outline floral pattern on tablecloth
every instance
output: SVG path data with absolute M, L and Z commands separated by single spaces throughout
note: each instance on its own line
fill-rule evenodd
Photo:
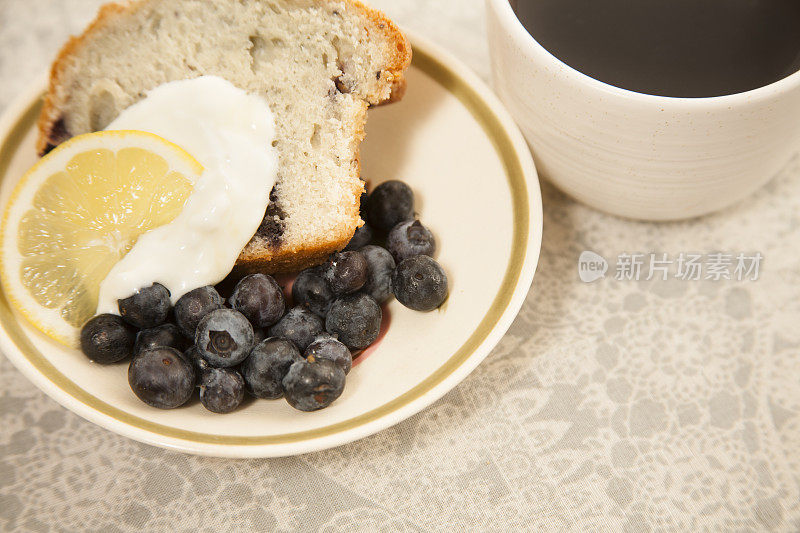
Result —
M 516 322 L 486 361 L 462 384 L 429 409 L 378 435 L 329 451 L 276 460 L 228 460 L 187 456 L 140 444 L 100 428 L 68 412 L 33 387 L 6 359 L 0 357 L 0 530 L 9 531 L 354 531 L 532 530 L 611 531 L 800 531 L 800 162 L 796 157 L 772 182 L 745 203 L 701 220 L 666 224 L 638 223 L 606 216 L 571 201 L 549 185 L 544 184 L 545 238 L 535 284 Z M 95 0 L 1 0 L 0 5 L 0 110 L 44 69 L 68 33 L 79 31 L 101 3 Z M 400 23 L 447 47 L 484 77 L 490 73 L 481 0 L 374 0 Z M 632 252 L 678 254 L 694 252 L 761 252 L 764 256 L 757 281 L 615 281 L 613 259 Z M 610 260 L 607 278 L 587 284 L 578 280 L 577 259 L 587 249 Z

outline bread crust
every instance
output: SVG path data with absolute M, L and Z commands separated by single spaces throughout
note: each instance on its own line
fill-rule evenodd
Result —
M 68 67 L 72 57 L 80 47 L 84 45 L 94 33 L 114 23 L 115 20 L 133 10 L 137 4 L 148 0 L 132 0 L 126 4 L 110 3 L 101 6 L 95 18 L 80 36 L 71 36 L 61 49 L 51 67 L 50 72 L 48 90 L 45 96 L 43 107 L 37 122 L 39 133 L 36 146 L 39 156 L 43 155 L 63 140 L 54 137 L 53 132 L 55 124 L 59 118 L 58 104 L 65 99 L 63 86 L 61 82 L 63 73 Z
M 338 241 L 333 241 L 320 245 L 307 247 L 291 253 L 279 253 L 272 256 L 270 260 L 266 261 L 261 257 L 241 255 L 237 261 L 233 271 L 237 275 L 244 275 L 252 273 L 282 274 L 295 273 L 301 270 L 321 264 L 327 259 L 329 255 L 342 249 L 346 246 L 350 239 L 345 239 Z
M 59 126 L 61 106 L 67 97 L 67 90 L 64 86 L 64 73 L 71 64 L 76 53 L 91 40 L 94 35 L 151 2 L 160 0 L 130 0 L 122 3 L 109 3 L 102 6 L 97 15 L 81 35 L 71 37 L 62 48 L 51 67 L 48 91 L 37 123 L 39 134 L 37 141 L 37 150 L 41 156 L 68 138 L 69 134 Z M 345 247 L 358 227 L 362 224 L 356 203 L 349 214 L 350 224 L 337 235 L 333 235 L 325 242 L 308 244 L 301 249 L 291 250 L 282 245 L 267 252 L 254 253 L 248 251 L 249 245 L 239 257 L 235 268 L 236 272 L 257 272 L 279 273 L 294 272 L 323 262 L 328 255 Z M 386 100 L 369 103 L 373 105 L 393 102 L 402 98 L 406 85 L 404 74 L 411 62 L 412 53 L 410 44 L 397 25 L 382 13 L 365 5 L 360 0 L 339 0 L 345 3 L 346 9 L 359 12 L 372 27 L 365 26 L 368 32 L 375 30 L 384 32 L 386 40 L 392 44 L 389 65 L 380 73 L 383 80 L 391 84 L 391 94 Z M 360 159 L 357 153 L 354 163 L 356 175 L 360 174 Z M 332 4 L 338 0 L 316 0 L 321 4 Z M 362 140 L 364 135 L 363 127 L 356 135 Z

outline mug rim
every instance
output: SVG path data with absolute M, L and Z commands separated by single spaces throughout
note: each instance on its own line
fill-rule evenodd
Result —
M 509 0 L 487 0 L 487 4 L 493 5 L 496 15 L 503 20 L 502 25 L 509 36 L 515 40 L 528 55 L 536 55 L 559 69 L 559 71 L 575 82 L 615 97 L 646 104 L 655 104 L 663 106 L 695 108 L 723 107 L 758 102 L 776 97 L 800 87 L 800 70 L 772 83 L 747 91 L 717 96 L 701 97 L 685 97 L 654 95 L 625 89 L 596 79 L 572 67 L 548 51 L 523 25 L 512 8 Z

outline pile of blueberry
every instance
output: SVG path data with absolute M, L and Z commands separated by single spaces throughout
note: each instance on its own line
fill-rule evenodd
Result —
M 440 306 L 448 296 L 447 276 L 432 256 L 436 248 L 434 237 L 414 216 L 414 198 L 410 187 L 399 181 L 387 181 L 361 200 L 362 217 L 368 222 L 358 230 L 344 251 L 332 255 L 325 264 L 299 272 L 290 291 L 295 306 L 287 310 L 287 295 L 272 276 L 256 273 L 241 278 L 226 301 L 214 286 L 199 287 L 182 296 L 172 308 L 169 291 L 157 282 L 118 302 L 119 314 L 98 314 L 84 325 L 80 335 L 81 349 L 90 360 L 103 364 L 115 363 L 132 356 L 128 372 L 128 381 L 136 396 L 152 407 L 171 409 L 185 404 L 199 387 L 200 402 L 213 413 L 228 413 L 239 407 L 246 392 L 257 398 L 274 399 L 285 398 L 292 407 L 305 412 L 326 408 L 343 393 L 346 375 L 352 367 L 353 354 L 371 345 L 379 336 L 382 318 L 381 305 L 393 296 L 411 310 L 430 311 Z M 385 248 L 374 244 L 374 237 L 385 238 Z

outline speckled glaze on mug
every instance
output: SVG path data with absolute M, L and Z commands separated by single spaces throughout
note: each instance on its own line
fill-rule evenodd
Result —
M 650 220 L 671 220 L 693 217 L 719 210 L 747 197 L 774 176 L 800 148 L 800 71 L 767 86 L 743 93 L 710 98 L 677 98 L 648 95 L 617 88 L 589 77 L 568 66 L 544 49 L 520 23 L 507 0 L 487 0 L 489 42 L 495 90 L 516 120 L 533 151 L 538 171 L 576 199 L 596 208 L 620 216 Z

